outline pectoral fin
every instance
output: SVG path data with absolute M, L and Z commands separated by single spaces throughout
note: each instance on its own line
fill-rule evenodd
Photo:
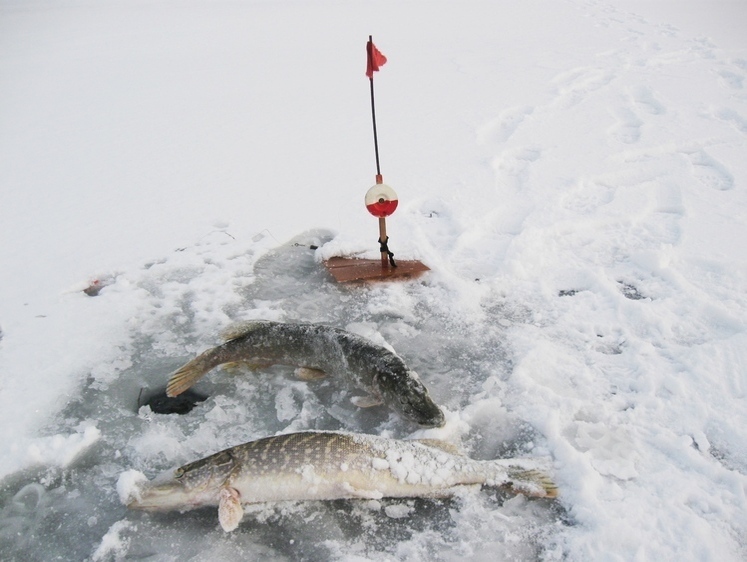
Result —
M 371 395 L 366 396 L 359 396 L 351 397 L 351 402 L 355 405 L 361 408 L 367 408 L 377 406 L 383 404 L 383 400 L 381 398 Z
M 325 372 L 319 369 L 308 367 L 300 367 L 295 369 L 294 373 L 297 378 L 301 380 L 308 381 L 312 381 L 321 379 L 326 377 L 327 375 Z
M 383 493 L 377 490 L 368 490 L 354 487 L 353 485 L 348 482 L 342 482 L 340 485 L 342 490 L 346 493 L 350 495 L 355 498 L 366 499 L 374 499 L 378 500 L 383 498 Z
M 239 491 L 234 488 L 229 487 L 225 487 L 220 489 L 220 496 L 218 510 L 218 516 L 220 524 L 225 532 L 231 532 L 237 528 L 243 516 L 244 511 L 241 502 L 241 497 Z

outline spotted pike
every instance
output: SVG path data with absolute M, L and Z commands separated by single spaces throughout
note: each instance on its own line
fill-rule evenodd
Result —
M 151 511 L 188 510 L 204 506 L 218 506 L 219 523 L 226 532 L 234 530 L 242 520 L 244 504 L 293 500 L 325 500 L 358 498 L 377 499 L 388 497 L 448 497 L 464 486 L 484 485 L 507 488 L 529 496 L 551 498 L 557 497 L 557 487 L 539 467 L 544 461 L 537 459 L 505 459 L 486 461 L 474 460 L 458 453 L 448 444 L 432 440 L 398 440 L 370 435 L 339 432 L 308 431 L 264 438 L 227 449 L 163 474 L 151 481 L 138 472 L 139 481 L 129 486 L 122 485 L 124 472 L 118 485 L 121 499 L 129 508 Z
M 185 391 L 212 369 L 222 364 L 240 362 L 255 368 L 277 364 L 299 367 L 307 374 L 324 374 L 346 379 L 370 394 L 369 398 L 355 402 L 361 406 L 385 403 L 405 418 L 425 427 L 443 426 L 445 420 L 443 412 L 430 397 L 426 388 L 416 373 L 407 367 L 400 357 L 362 337 L 340 329 L 320 324 L 298 324 L 267 321 L 255 321 L 243 326 L 241 331 L 228 335 L 226 342 L 203 353 L 174 372 L 168 381 L 167 396 L 175 396 Z

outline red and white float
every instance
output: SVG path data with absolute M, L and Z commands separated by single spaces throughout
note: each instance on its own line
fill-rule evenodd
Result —
M 398 203 L 398 198 L 396 192 L 388 185 L 381 183 L 377 183 L 366 192 L 365 199 L 365 204 L 368 211 L 376 217 L 381 218 L 389 216 L 396 210 Z

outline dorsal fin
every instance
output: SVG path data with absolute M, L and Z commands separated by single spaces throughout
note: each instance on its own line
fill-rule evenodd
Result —
M 464 456 L 464 454 L 460 447 L 452 443 L 438 439 L 430 438 L 425 438 L 414 440 L 424 445 L 442 450 L 450 454 L 460 456 Z
M 252 320 L 235 324 L 228 327 L 220 333 L 222 339 L 227 342 L 241 337 L 260 327 L 265 322 L 261 321 Z

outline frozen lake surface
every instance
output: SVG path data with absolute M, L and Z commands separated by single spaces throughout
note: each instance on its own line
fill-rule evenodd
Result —
M 562 560 L 743 560 L 747 555 L 747 162 L 747 44 L 743 3 L 601 1 L 429 4 L 408 1 L 347 5 L 330 2 L 34 2 L 0 1 L 0 372 L 0 557 L 4 560 Z M 450 499 L 302 502 L 253 506 L 236 532 L 223 533 L 213 509 L 159 515 L 128 511 L 116 494 L 119 475 L 132 468 L 149 475 L 255 438 L 303 429 L 340 429 L 399 438 L 437 438 L 461 444 L 470 457 L 550 456 L 561 493 L 557 501 L 529 500 L 488 489 Z M 221 340 L 221 333 L 235 323 L 254 319 L 324 323 L 357 333 L 394 349 L 420 376 L 447 414 L 446 427 L 422 431 L 384 407 L 358 409 L 349 400 L 359 392 L 341 381 L 297 381 L 291 368 L 274 366 L 255 374 L 213 371 L 193 388 L 205 398 L 184 415 L 155 413 L 145 402 L 162 391 L 172 370 Z M 365 210 L 362 197 L 375 178 L 364 45 L 369 33 L 389 61 L 375 77 L 383 178 L 399 192 L 400 206 L 387 223 L 395 257 L 421 259 L 432 271 L 414 282 L 338 286 L 320 264 L 329 255 L 378 255 L 376 222 Z M 97 296 L 83 292 L 96 280 Z

